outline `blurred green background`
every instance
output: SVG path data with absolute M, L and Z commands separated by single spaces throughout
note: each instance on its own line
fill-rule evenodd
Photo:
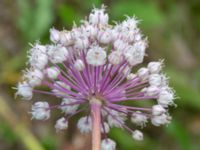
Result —
M 84 150 L 89 150 L 90 141 L 90 137 L 84 136 L 77 131 L 75 122 L 76 118 L 70 124 L 69 130 L 65 132 L 57 134 L 54 129 L 54 124 L 55 120 L 58 116 L 54 115 L 49 121 L 44 122 L 31 120 L 30 114 L 28 114 L 31 104 L 18 99 L 14 99 L 14 91 L 11 87 L 15 86 L 21 75 L 21 70 L 25 68 L 26 56 L 27 50 L 30 48 L 29 43 L 34 43 L 37 39 L 44 43 L 49 42 L 49 30 L 52 26 L 62 31 L 63 28 L 70 29 L 74 21 L 78 24 L 80 19 L 88 15 L 94 4 L 98 8 L 103 2 L 106 6 L 112 20 L 123 20 L 125 15 L 136 16 L 141 20 L 140 26 L 142 31 L 149 38 L 149 47 L 147 51 L 148 56 L 145 60 L 145 63 L 152 60 L 165 59 L 165 70 L 170 79 L 170 84 L 176 91 L 178 97 L 181 97 L 175 101 L 179 107 L 170 109 L 173 119 L 171 124 L 165 127 L 154 127 L 150 124 L 143 130 L 145 135 L 143 142 L 135 142 L 128 133 L 118 129 L 112 129 L 109 136 L 117 141 L 119 150 L 200 150 L 200 0 L 147 0 L 82 0 L 0 0 L 0 150 Z M 40 96 L 36 98 L 44 98 Z

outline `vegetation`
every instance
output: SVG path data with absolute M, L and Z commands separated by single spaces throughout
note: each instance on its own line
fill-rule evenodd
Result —
M 85 1 L 79 0 L 1 0 L 0 5 L 0 107 L 0 149 L 5 150 L 53 150 L 57 149 L 66 150 L 78 150 L 87 149 L 90 141 L 90 137 L 81 135 L 76 128 L 75 124 L 76 118 L 71 121 L 70 129 L 63 133 L 56 133 L 54 129 L 54 119 L 43 122 L 30 120 L 30 116 L 28 112 L 30 109 L 30 103 L 25 103 L 18 99 L 14 99 L 15 90 L 10 87 L 15 87 L 21 75 L 20 71 L 25 67 L 26 56 L 27 50 L 31 47 L 26 43 L 34 43 L 37 39 L 42 43 L 49 42 L 49 28 L 54 27 L 61 30 L 63 28 L 70 29 L 74 20 L 78 24 L 80 19 L 85 17 L 94 5 L 98 7 L 103 3 L 109 7 L 107 9 L 113 20 L 121 20 L 125 18 L 124 13 L 130 16 L 134 15 L 141 20 L 140 25 L 144 34 L 148 36 L 149 43 L 148 54 L 144 62 L 161 58 L 165 59 L 165 70 L 171 79 L 170 84 L 175 90 L 179 98 L 175 101 L 178 107 L 171 112 L 173 118 L 172 122 L 169 126 L 156 128 L 149 126 L 144 129 L 145 139 L 141 142 L 134 141 L 128 133 L 118 129 L 112 129 L 109 136 L 116 141 L 120 150 L 130 150 L 134 149 L 143 150 L 151 149 L 156 150 L 198 150 L 200 146 L 200 82 L 200 41 L 200 3 L 196 0 L 187 1 L 185 0 L 180 1 L 170 0 L 166 1 L 158 0 L 151 0 L 147 1 L 143 0 L 113 0 L 89 0 Z M 35 98 L 46 98 L 43 96 L 39 96 Z

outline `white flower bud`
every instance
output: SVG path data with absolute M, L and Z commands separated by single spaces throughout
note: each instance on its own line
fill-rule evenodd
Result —
M 111 42 L 112 38 L 112 35 L 110 30 L 108 29 L 104 31 L 104 30 L 99 31 L 97 36 L 97 40 L 101 43 L 103 44 L 107 44 Z
M 67 129 L 68 127 L 68 121 L 63 117 L 59 119 L 56 121 L 55 127 L 57 131 Z
M 161 74 L 160 73 L 161 81 L 160 85 L 161 89 L 167 89 L 168 85 L 168 77 L 165 76 L 167 75 Z
M 29 58 L 29 62 L 32 67 L 35 68 L 42 69 L 40 70 L 44 69 L 44 68 L 48 62 L 48 57 L 46 53 L 46 46 L 41 46 L 43 45 L 36 44 L 30 51 L 30 55 L 28 56 Z
M 162 90 L 159 94 L 159 96 L 157 100 L 158 102 L 158 104 L 162 105 L 164 107 L 168 107 L 168 105 L 170 105 L 174 104 L 173 99 L 174 99 L 174 95 L 172 91 Z
M 113 29 L 111 30 L 112 34 L 112 39 L 114 48 L 116 48 L 114 45 L 115 41 L 118 41 L 120 37 L 121 33 L 120 35 L 120 31 L 119 33 L 116 29 Z M 120 41 L 121 41 L 121 40 L 120 39 Z
M 154 126 L 158 126 L 170 123 L 171 119 L 171 117 L 170 116 L 165 114 L 162 114 L 158 116 L 153 116 L 151 119 L 151 121 Z
M 147 80 L 149 76 L 149 70 L 146 68 L 140 68 L 137 73 L 140 79 L 143 80 Z
M 81 28 L 77 28 L 76 25 L 72 28 L 72 29 L 70 33 L 72 38 L 74 41 L 78 38 L 84 36 L 85 36 L 82 31 Z
M 123 36 L 126 41 L 130 43 L 134 43 L 142 40 L 142 35 L 138 32 L 137 28 L 136 30 L 131 30 L 127 32 L 123 32 Z
M 126 78 L 128 79 L 126 80 L 131 80 L 137 77 L 137 75 L 135 74 L 131 73 L 129 74 L 128 74 Z
M 136 49 L 136 48 L 132 46 L 133 47 L 131 47 L 125 51 L 124 52 L 125 59 L 128 61 L 131 66 L 134 66 L 135 65 L 143 62 L 143 57 L 144 59 L 145 52 L 144 50 Z
M 33 87 L 36 86 L 40 85 L 42 81 L 44 76 L 42 71 L 38 70 L 40 69 L 35 69 L 31 68 L 29 71 L 28 69 L 26 73 L 25 71 L 24 77 L 27 81 L 29 85 Z
M 49 119 L 50 115 L 50 113 L 49 104 L 46 102 L 45 102 L 39 101 L 41 102 L 37 102 L 33 105 L 32 106 L 32 112 L 31 112 L 33 120 L 34 119 L 41 120 L 45 120 Z
M 74 114 L 77 110 L 79 106 L 80 105 L 68 105 L 68 104 L 76 102 L 76 100 L 69 98 L 63 98 L 60 109 L 66 114 Z
M 115 141 L 112 140 L 108 138 L 103 140 L 102 139 L 101 146 L 101 150 L 116 150 L 116 145 Z
M 136 42 L 134 41 L 135 31 L 131 30 L 127 32 L 124 32 L 122 33 L 125 41 L 129 43 Z
M 120 64 L 123 60 L 123 57 L 120 51 L 114 51 L 111 53 L 110 54 L 108 57 L 110 63 L 114 65 Z
M 146 96 L 156 96 L 159 92 L 159 88 L 155 86 L 149 86 L 146 90 Z
M 66 46 L 72 45 L 73 43 L 73 39 L 71 33 L 66 31 L 61 31 L 60 34 L 60 43 Z
M 135 17 L 130 18 L 129 16 L 127 19 L 128 20 L 123 21 L 122 24 L 122 28 L 123 30 L 127 30 L 128 28 L 128 31 L 135 30 L 137 28 L 138 20 L 137 21 Z
M 120 51 L 121 51 L 125 50 L 128 46 L 128 44 L 124 42 L 123 41 L 118 39 L 119 40 L 114 41 L 114 45 L 113 43 L 115 50 Z
M 81 38 L 76 38 L 76 40 L 74 44 L 76 45 L 74 45 L 75 49 L 83 50 L 89 47 L 89 41 L 87 37 L 79 37 Z
M 108 133 L 110 131 L 110 127 L 109 126 L 105 121 L 101 127 L 101 132 L 104 133 Z
M 108 14 L 105 13 L 105 9 L 104 8 L 100 9 L 95 9 L 97 8 L 93 9 L 89 16 L 89 23 L 94 24 L 92 25 L 96 25 L 99 24 L 104 25 L 108 24 L 108 18 L 109 20 Z
M 154 115 L 160 115 L 166 112 L 166 110 L 160 105 L 154 105 L 152 108 L 152 115 L 156 116 Z
M 95 65 L 93 66 L 98 66 L 103 65 L 106 61 L 106 57 L 107 55 L 103 48 L 96 46 L 97 47 L 92 47 L 92 48 L 88 50 L 86 58 L 88 64 Z
M 140 51 L 140 52 L 143 56 L 145 54 L 145 50 L 147 46 L 147 44 L 145 40 L 137 42 L 134 44 L 134 49 L 137 49 L 135 50 Z
M 76 59 L 74 66 L 76 70 L 81 71 L 85 68 L 84 62 L 80 59 L 78 59 L 77 61 Z
M 29 61 L 31 66 L 35 68 L 42 69 L 40 70 L 44 69 L 48 62 L 48 56 L 45 54 L 41 54 L 43 53 L 39 54 L 37 55 L 39 56 L 35 56 L 38 58 L 31 58 Z
M 53 66 L 54 67 L 47 68 L 46 71 L 48 78 L 52 79 L 56 79 L 60 73 L 60 70 L 57 68 Z
M 23 99 L 27 100 L 31 100 L 33 95 L 33 90 L 31 86 L 30 88 L 30 85 L 26 82 L 21 82 L 23 83 L 19 83 L 17 86 L 17 90 L 16 95 L 17 97 L 18 95 L 22 97 Z
M 65 47 L 59 46 L 55 47 L 54 47 L 48 50 L 48 54 L 50 57 L 50 61 L 53 63 L 63 63 L 61 62 L 66 61 L 69 55 L 69 52 L 68 51 Z
M 160 86 L 162 82 L 162 80 L 161 75 L 157 74 L 152 74 L 150 75 L 149 76 L 149 84 L 153 86 Z
M 122 128 L 122 125 L 125 124 L 126 116 L 125 114 L 117 112 L 118 111 L 113 110 L 109 110 L 109 112 L 113 115 L 108 115 L 107 119 L 108 121 L 109 126 L 112 127 Z
M 81 133 L 86 134 L 90 132 L 92 127 L 92 125 L 91 118 L 86 116 L 87 117 L 84 117 L 80 118 L 77 124 L 77 126 Z
M 140 32 L 136 32 L 138 33 L 135 33 L 134 38 L 135 41 L 139 41 L 142 40 L 142 34 Z
M 46 53 L 47 49 L 46 50 L 46 46 L 38 44 L 37 42 L 32 49 L 29 51 L 33 53 L 36 52 Z
M 86 25 L 85 29 L 84 27 L 83 29 L 84 35 L 86 35 L 88 37 L 92 38 L 92 39 L 96 37 L 97 35 L 98 30 L 95 26 L 91 25 Z
M 147 117 L 146 115 L 139 111 L 137 111 L 133 113 L 131 117 L 131 121 L 137 125 L 142 126 L 140 127 L 144 127 L 146 123 L 148 118 Z
M 159 73 L 160 72 L 162 67 L 162 63 L 160 62 L 150 62 L 147 67 L 148 67 L 148 68 L 150 72 L 150 73 L 155 74 Z
M 60 34 L 59 36 L 60 32 L 54 28 L 53 28 L 51 29 L 50 30 L 50 40 L 55 43 L 59 43 L 58 42 L 60 39 Z
M 133 131 L 132 135 L 133 139 L 137 140 L 138 141 L 142 141 L 143 139 L 143 133 L 141 131 L 137 130 L 136 130 L 134 131 Z

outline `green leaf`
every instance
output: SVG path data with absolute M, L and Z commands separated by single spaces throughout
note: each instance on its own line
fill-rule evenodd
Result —
M 18 26 L 26 40 L 30 42 L 35 40 L 39 38 L 45 34 L 50 27 L 51 24 L 53 20 L 53 0 L 36 0 L 36 2 L 34 6 L 30 5 L 33 3 L 31 1 L 23 0 L 18 0 L 18 7 L 20 11 L 20 16 L 18 19 Z
M 79 22 L 81 18 L 79 14 L 77 14 L 77 11 L 72 7 L 68 5 L 60 5 L 58 9 L 58 16 L 60 17 L 64 24 L 70 27 L 73 25 L 73 21 L 74 22 L 78 23 Z
M 130 135 L 128 133 L 116 128 L 112 128 L 112 130 L 110 132 L 110 137 L 115 141 L 116 141 L 121 148 L 122 149 L 127 150 L 131 149 L 135 149 L 135 146 L 134 141 Z
M 177 121 L 173 120 L 166 128 L 167 133 L 171 135 L 180 145 L 182 150 L 191 150 L 192 145 L 190 139 L 189 135 L 184 127 Z
M 9 125 L 10 129 L 12 129 L 14 134 L 16 135 L 18 141 L 19 139 L 24 145 L 27 150 L 44 150 L 44 148 L 40 145 L 40 141 L 37 140 L 35 136 L 31 133 L 27 126 L 25 126 L 25 121 L 24 123 L 21 119 L 20 121 L 18 117 L 15 113 L 17 112 L 12 111 L 14 110 L 10 108 L 7 102 L 9 102 L 4 97 L 0 95 L 0 118 L 4 121 Z
M 19 10 L 20 15 L 17 21 L 18 21 L 17 23 L 20 29 L 25 36 L 28 37 L 28 32 L 30 28 L 31 24 L 30 23 L 32 18 L 31 15 L 33 12 L 29 3 L 29 1 L 25 0 L 17 0 L 17 2 Z
M 102 3 L 102 0 L 87 0 L 85 4 L 86 4 L 87 8 L 91 6 L 97 7 L 101 7 Z
M 124 19 L 124 15 L 132 16 L 136 16 L 139 20 L 142 20 L 142 26 L 146 28 L 150 28 L 158 26 L 162 24 L 164 20 L 163 14 L 155 4 L 156 3 L 150 2 L 144 2 L 146 3 L 139 1 L 121 1 L 119 2 L 113 3 L 111 7 L 111 14 L 113 18 L 118 20 L 119 18 L 120 20 Z
M 52 23 L 53 19 L 53 0 L 37 0 L 36 7 L 36 11 L 34 13 L 34 30 L 30 30 L 33 31 L 29 34 L 31 34 L 33 38 L 38 38 L 45 34 L 49 29 Z
M 148 135 L 144 134 L 144 140 L 142 141 L 137 141 L 132 138 L 130 133 L 125 130 L 124 130 L 117 128 L 112 128 L 110 132 L 109 133 L 109 137 L 115 141 L 116 141 L 118 146 L 116 147 L 120 147 L 120 150 L 136 150 L 134 149 L 145 150 L 148 146 L 148 149 L 152 149 L 157 150 L 155 149 L 159 146 L 158 145 L 153 139 L 148 137 Z
M 48 135 L 50 136 L 47 136 L 41 139 L 41 142 L 43 146 L 46 150 L 55 150 L 57 147 L 57 143 L 58 141 L 54 138 L 56 137 L 52 135 Z
M 17 136 L 16 136 L 14 132 L 13 134 L 13 132 L 6 122 L 1 122 L 0 127 L 0 136 L 2 136 L 5 141 L 6 139 L 6 142 L 11 143 L 15 142 L 17 140 Z
M 197 109 L 198 111 L 200 108 L 200 90 L 196 88 L 198 87 L 193 87 L 188 78 L 181 72 L 179 72 L 175 70 L 169 69 L 171 70 L 167 70 L 167 74 L 170 78 L 170 83 L 172 88 L 173 87 L 175 89 L 176 93 L 176 95 L 180 98 L 176 100 L 176 102 L 178 105 L 182 105 L 192 107 Z
M 85 8 L 90 10 L 92 7 L 92 6 L 97 7 L 99 7 L 97 8 L 101 7 L 102 3 L 102 0 L 90 0 L 84 1 L 84 4 L 82 0 L 77 0 L 80 5 L 81 3 L 81 7 L 82 6 Z

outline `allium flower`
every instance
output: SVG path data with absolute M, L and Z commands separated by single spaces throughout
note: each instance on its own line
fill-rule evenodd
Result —
M 109 18 L 104 6 L 100 9 L 94 8 L 90 14 L 88 20 L 84 20 L 79 27 L 74 26 L 71 31 L 59 31 L 54 28 L 50 29 L 50 38 L 52 43 L 48 45 L 41 45 L 37 42 L 29 52 L 29 62 L 30 69 L 27 69 L 24 73 L 23 81 L 18 84 L 16 95 L 20 96 L 24 99 L 31 100 L 33 95 L 38 93 L 49 95 L 58 99 L 58 105 L 51 105 L 46 101 L 39 101 L 33 104 L 31 113 L 34 119 L 45 120 L 50 118 L 50 114 L 54 109 L 58 109 L 62 112 L 60 117 L 57 121 L 55 125 L 56 130 L 62 130 L 67 128 L 69 119 L 78 113 L 83 112 L 84 116 L 78 121 L 77 126 L 82 133 L 87 133 L 92 132 L 93 139 L 92 146 L 93 150 L 108 150 L 115 150 L 116 144 L 113 140 L 108 139 L 106 135 L 111 127 L 116 127 L 124 129 L 131 133 L 132 137 L 136 140 L 142 140 L 143 136 L 142 132 L 136 129 L 132 129 L 125 124 L 129 117 L 135 128 L 144 127 L 150 119 L 153 125 L 158 126 L 170 123 L 171 118 L 168 113 L 168 106 L 174 104 L 174 91 L 168 86 L 167 77 L 161 71 L 163 65 L 163 61 L 151 62 L 145 67 L 143 67 L 131 73 L 135 66 L 142 63 L 145 55 L 145 50 L 148 44 L 146 39 L 141 33 L 138 27 L 138 20 L 134 17 L 128 17 L 123 22 L 112 25 L 108 25 Z M 150 101 L 154 101 L 154 105 L 145 107 L 129 106 L 123 104 L 120 102 L 130 101 L 134 102 L 143 100 Z M 47 86 L 46 90 L 38 88 L 41 86 Z M 101 133 L 104 139 L 100 145 Z

